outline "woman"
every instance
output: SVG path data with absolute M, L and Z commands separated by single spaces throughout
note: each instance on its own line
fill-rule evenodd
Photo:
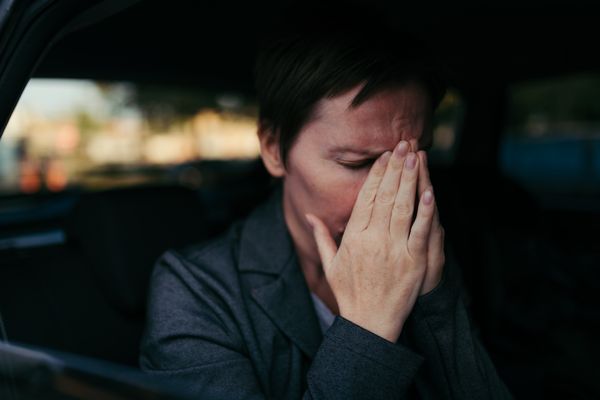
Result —
M 440 398 L 481 399 L 510 397 L 477 339 L 473 335 L 452 274 L 444 273 L 444 235 L 438 217 L 424 149 L 431 140 L 430 119 L 443 92 L 428 68 L 422 49 L 413 42 L 392 37 L 376 28 L 359 29 L 354 26 L 351 31 L 340 29 L 299 34 L 281 38 L 265 48 L 257 61 L 256 78 L 260 109 L 259 134 L 262 161 L 271 175 L 282 180 L 270 199 L 219 239 L 180 252 L 168 251 L 157 264 L 152 280 L 147 329 L 142 343 L 141 366 L 150 373 L 176 377 L 202 398 L 253 399 L 349 399 Z

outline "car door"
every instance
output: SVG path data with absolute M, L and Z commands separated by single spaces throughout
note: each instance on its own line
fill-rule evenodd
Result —
M 181 398 L 185 395 L 179 389 L 154 378 L 149 378 L 134 369 L 46 349 L 37 350 L 31 346 L 25 347 L 10 340 L 10 325 L 4 323 L 2 313 L 4 302 L 0 306 L 0 399 L 31 398 L 136 398 L 140 399 L 155 398 Z M 136 1 L 102 1 L 52 0 L 30 1 L 7 0 L 0 2 L 0 107 L 0 138 L 19 98 L 37 65 L 54 43 L 64 35 L 122 10 Z M 15 291 L 25 291 L 29 289 L 9 280 L 5 287 L 16 286 Z M 0 258 L 0 269 L 11 269 L 8 261 L 4 256 Z M 21 302 L 29 297 L 26 292 L 18 298 L 13 298 L 11 302 Z M 41 328 L 49 332 L 56 328 L 50 323 Z M 7 240 L 0 242 L 0 249 L 7 249 Z M 36 319 L 36 315 L 24 315 L 24 319 Z M 4 227 L 0 220 L 0 231 Z

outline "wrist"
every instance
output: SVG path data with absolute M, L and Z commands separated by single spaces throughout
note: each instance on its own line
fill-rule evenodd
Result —
M 374 319 L 370 316 L 366 316 L 355 313 L 341 311 L 340 316 L 347 320 L 376 335 L 390 342 L 395 343 L 398 339 L 401 333 L 403 326 L 403 321 L 395 321 L 392 323 L 385 323 L 380 318 Z

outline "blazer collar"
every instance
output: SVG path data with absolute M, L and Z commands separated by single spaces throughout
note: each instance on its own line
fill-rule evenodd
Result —
M 261 308 L 284 333 L 309 357 L 313 358 L 322 340 L 322 335 L 310 293 L 298 261 L 296 253 L 284 219 L 282 201 L 282 189 L 278 187 L 268 201 L 255 210 L 246 221 L 242 230 L 240 241 L 239 268 L 240 272 L 251 272 L 272 275 L 272 279 L 264 280 L 252 287 L 251 292 L 252 297 Z
M 242 229 L 240 241 L 240 253 L 239 271 L 244 272 L 255 272 L 278 275 L 282 273 L 284 268 L 291 259 L 296 257 L 295 250 L 284 219 L 282 200 L 283 196 L 281 184 L 275 189 L 266 202 L 257 207 L 246 220 Z

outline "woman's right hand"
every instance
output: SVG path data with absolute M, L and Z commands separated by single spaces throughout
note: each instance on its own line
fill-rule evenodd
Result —
M 419 178 L 419 157 L 409 150 L 409 144 L 402 140 L 392 152 L 383 153 L 372 167 L 359 193 L 339 248 L 336 244 L 324 223 L 314 215 L 306 215 L 312 227 L 326 278 L 335 296 L 342 317 L 392 342 L 397 340 L 420 292 L 426 274 L 429 239 L 435 208 L 432 187 L 426 188 L 421 194 L 418 204 L 414 204 Z

